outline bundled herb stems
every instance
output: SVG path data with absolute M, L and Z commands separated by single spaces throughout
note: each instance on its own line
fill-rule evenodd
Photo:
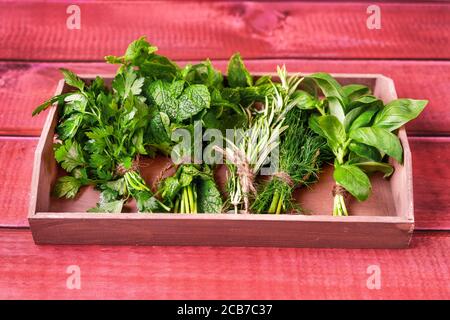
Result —
M 56 103 L 58 107 L 57 141 L 54 146 L 55 159 L 67 174 L 58 178 L 53 190 L 56 197 L 75 198 L 81 188 L 91 186 L 99 191 L 99 202 L 89 211 L 120 213 L 134 198 L 138 212 L 161 212 L 185 214 L 233 212 L 269 214 L 302 213 L 304 208 L 292 198 L 295 189 L 308 186 L 318 181 L 323 166 L 333 163 L 335 185 L 332 191 L 334 216 L 346 216 L 351 214 L 346 201 L 351 195 L 360 201 L 367 200 L 371 191 L 370 174 L 379 170 L 387 179 L 393 172 L 393 167 L 387 162 L 390 157 L 401 163 L 403 159 L 403 150 L 396 133 L 399 128 L 419 115 L 427 104 L 426 100 L 398 99 L 385 104 L 371 93 L 368 87 L 357 84 L 342 86 L 329 74 L 318 73 L 303 77 L 288 75 L 285 67 L 277 67 L 277 79 L 267 76 L 255 78 L 248 72 L 240 55 L 236 53 L 230 59 L 225 78 L 208 60 L 192 65 L 181 67 L 166 57 L 157 54 L 157 48 L 142 37 L 130 44 L 123 56 L 107 56 L 105 61 L 118 65 L 118 71 L 109 87 L 100 76 L 88 84 L 69 70 L 61 69 L 66 83 L 73 90 L 51 98 L 35 109 L 33 116 Z M 141 159 L 178 154 L 182 148 L 185 161 L 172 164 L 173 174 L 159 173 L 156 185 L 150 187 L 141 174 Z M 200 148 L 201 153 L 219 154 L 227 167 L 227 190 L 222 190 L 216 182 L 215 172 L 222 165 L 223 161 L 198 162 L 195 150 Z M 195 136 L 199 124 L 208 133 Z M 310 192 L 306 187 L 300 192 Z M 206 141 L 206 136 L 215 141 Z

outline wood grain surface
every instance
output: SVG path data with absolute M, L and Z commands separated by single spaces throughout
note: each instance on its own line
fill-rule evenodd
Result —
M 429 104 L 420 117 L 407 125 L 408 135 L 450 135 L 450 114 L 448 110 L 450 74 L 450 62 L 446 61 L 374 61 L 320 60 L 300 60 L 285 59 L 281 60 L 250 60 L 245 62 L 252 72 L 267 72 L 276 70 L 277 65 L 285 63 L 290 72 L 316 72 L 320 71 L 340 73 L 380 73 L 390 77 L 394 80 L 398 96 L 412 98 L 430 100 Z M 50 63 L 0 62 L 0 99 L 2 105 L 7 107 L 3 108 L 0 114 L 0 134 L 9 135 L 29 135 L 36 136 L 40 134 L 45 118 L 44 114 L 32 119 L 31 113 L 34 108 L 54 94 L 58 80 L 62 77 L 57 68 L 66 67 L 78 73 L 114 73 L 117 67 L 103 63 Z M 213 64 L 222 71 L 226 70 L 227 61 L 217 61 Z M 187 63 L 183 60 L 180 64 Z
M 66 11 L 71 2 L 57 0 L 52 2 L 36 1 L 10 1 L 0 3 L 0 33 L 7 46 L 0 46 L 0 59 L 85 61 L 102 60 L 105 54 L 121 54 L 129 42 L 142 35 L 148 35 L 152 42 L 157 44 L 163 54 L 168 54 L 176 59 L 226 58 L 235 51 L 239 51 L 248 58 L 333 58 L 370 59 L 374 58 L 421 59 L 448 59 L 450 55 L 448 39 L 450 35 L 450 9 L 446 4 L 425 2 L 403 3 L 379 3 L 381 22 L 380 29 L 368 29 L 367 20 L 372 13 L 367 13 L 370 2 L 304 2 L 282 1 L 278 2 L 236 1 L 141 1 L 137 2 L 121 1 L 85 1 L 78 4 L 80 11 L 80 29 L 67 29 L 66 22 L 70 15 Z
M 370 1 L 273 2 L 203 1 L 77 1 L 81 11 L 81 30 L 69 30 L 66 26 L 68 1 L 25 0 L 0 2 L 0 217 L 0 299 L 92 299 L 96 298 L 175 299 L 352 299 L 450 299 L 450 168 L 450 119 L 448 110 L 450 74 L 450 5 L 444 1 L 417 2 L 391 1 L 377 2 L 381 9 L 381 30 L 369 30 L 366 25 Z M 52 95 L 60 78 L 57 68 L 64 66 L 81 73 L 97 73 L 114 72 L 114 67 L 100 62 L 105 54 L 122 54 L 130 41 L 145 34 L 160 47 L 160 52 L 180 61 L 197 61 L 209 56 L 224 71 L 227 58 L 235 51 L 240 51 L 248 62 L 251 71 L 272 71 L 277 64 L 285 63 L 290 71 L 317 72 L 381 73 L 394 79 L 399 97 L 430 99 L 429 105 L 420 118 L 407 125 L 413 159 L 416 230 L 448 230 L 444 231 L 415 231 L 410 250 L 373 250 L 189 247 L 75 246 L 35 246 L 28 228 L 27 211 L 34 150 L 46 116 L 30 118 L 31 111 L 41 102 Z M 67 268 L 71 265 L 80 266 L 82 290 L 67 290 Z M 367 268 L 371 265 L 379 266 L 381 271 L 381 290 L 367 289 Z
M 416 229 L 450 230 L 450 199 L 448 190 L 450 189 L 450 172 L 447 165 L 450 161 L 450 138 L 445 137 L 439 138 L 431 138 L 410 137 L 410 142 L 413 164 L 414 199 L 415 209 Z M 33 157 L 38 138 L 8 137 L 0 137 L 0 178 L 1 182 L 0 187 L 0 227 L 28 227 L 27 216 Z
M 448 267 L 450 263 L 450 233 L 415 233 L 411 249 L 399 250 L 379 249 L 375 250 L 248 248 L 198 247 L 150 247 L 116 246 L 36 246 L 28 230 L 0 230 L 0 299 L 28 298 L 33 299 L 191 299 L 309 299 L 450 299 L 450 292 Z M 66 273 L 68 267 L 74 265 L 80 268 L 81 290 L 67 289 L 66 282 L 70 274 Z M 380 267 L 381 289 L 368 289 L 367 282 L 370 275 L 367 270 L 370 265 Z

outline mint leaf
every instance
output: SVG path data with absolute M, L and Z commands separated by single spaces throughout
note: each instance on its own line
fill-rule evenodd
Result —
M 222 202 L 222 197 L 213 179 L 199 179 L 197 186 L 197 196 L 198 212 L 203 213 L 221 213 L 223 203 Z
M 227 71 L 227 78 L 228 84 L 231 88 L 253 86 L 253 79 L 252 77 L 246 68 L 239 53 L 235 53 L 230 59 L 228 64 Z
M 174 82 L 174 84 L 170 84 L 159 80 L 151 83 L 147 91 L 152 101 L 158 106 L 159 110 L 163 112 L 169 116 L 170 120 L 180 122 L 189 118 L 195 115 L 205 108 L 209 108 L 211 98 L 208 90 L 205 85 L 192 85 L 186 88 L 178 98 L 180 92 L 181 84 L 180 82 Z
M 190 118 L 198 113 L 204 109 L 209 108 L 210 104 L 210 95 L 208 89 L 205 85 L 200 85 L 192 85 L 186 88 L 182 94 L 179 99 L 179 104 L 176 119 L 179 122 Z

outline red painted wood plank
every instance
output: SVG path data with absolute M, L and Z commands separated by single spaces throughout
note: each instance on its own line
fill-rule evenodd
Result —
M 31 178 L 34 155 L 34 151 L 37 144 L 37 138 L 10 138 L 0 137 L 0 207 L 0 227 L 28 227 L 27 215 L 29 202 L 29 195 L 31 184 Z
M 448 59 L 450 55 L 449 45 L 450 29 L 450 5 L 443 3 L 378 3 L 381 10 L 381 29 L 371 30 L 367 28 L 367 7 L 373 3 L 363 2 L 286 2 L 168 1 L 131 2 L 123 1 L 106 2 L 102 1 L 86 1 L 78 4 L 81 11 L 80 30 L 70 30 L 65 26 L 69 15 L 65 12 L 72 3 L 62 0 L 49 2 L 39 1 L 6 2 L 0 4 L 0 33 L 3 41 L 0 47 L 0 59 L 39 60 L 101 60 L 105 54 L 120 54 L 128 43 L 142 34 L 147 34 L 153 42 L 159 46 L 163 54 L 169 54 L 176 59 L 201 59 L 208 56 L 214 59 L 224 59 L 237 50 L 249 58 L 385 58 Z
M 450 161 L 450 138 L 412 138 L 411 149 L 413 159 L 414 203 L 416 215 L 416 229 L 445 229 L 450 230 L 450 169 L 449 165 Z
M 450 134 L 450 114 L 448 110 L 448 101 L 450 101 L 450 92 L 447 87 L 450 82 L 450 62 L 444 61 L 372 61 L 322 60 L 287 60 L 249 60 L 247 64 L 251 71 L 270 71 L 275 70 L 277 64 L 286 63 L 288 69 L 292 72 L 315 72 L 319 71 L 349 73 L 381 73 L 394 79 L 398 94 L 401 97 L 428 99 L 430 103 L 421 116 L 407 126 L 409 134 L 422 134 L 429 135 Z M 46 115 L 41 115 L 36 118 L 31 117 L 32 110 L 39 104 L 53 95 L 57 82 L 62 77 L 56 68 L 66 67 L 80 73 L 113 73 L 116 67 L 102 63 L 26 63 L 2 62 L 0 66 L 0 105 L 2 109 L 0 116 L 0 134 L 9 135 L 39 135 Z M 214 64 L 222 70 L 226 69 L 226 61 L 218 61 Z
M 414 192 L 416 229 L 429 230 L 450 230 L 450 198 L 448 190 L 450 189 L 450 171 L 448 167 L 450 160 L 450 138 L 419 138 L 411 137 L 410 141 L 413 160 Z M 0 199 L 0 227 L 28 227 L 27 215 L 33 158 L 37 140 L 33 138 L 16 138 L 0 137 L 0 154 L 5 155 L 0 158 Z
M 7 299 L 449 299 L 450 233 L 415 233 L 411 249 L 402 250 L 287 249 L 269 248 L 170 247 L 53 246 L 35 246 L 28 230 L 2 230 L 0 236 L 0 299 Z M 381 273 L 381 289 L 367 289 L 368 266 L 379 266 Z M 66 269 L 72 265 L 79 266 L 81 290 L 67 288 L 66 283 L 68 276 Z

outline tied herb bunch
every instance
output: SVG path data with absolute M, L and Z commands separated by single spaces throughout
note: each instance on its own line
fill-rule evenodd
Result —
M 222 209 L 222 198 L 214 180 L 213 172 L 207 165 L 183 164 L 178 167 L 175 174 L 164 179 L 161 183 L 158 190 L 165 204 L 175 213 L 189 213 L 193 214 L 200 213 L 220 213 Z
M 146 212 L 165 211 L 169 209 L 155 198 L 140 174 L 139 161 L 141 155 L 148 155 L 144 138 L 150 110 L 144 102 L 145 98 L 140 95 L 144 81 L 131 67 L 122 67 L 112 82 L 112 91 L 106 88 L 103 80 L 97 77 L 90 85 L 86 85 L 83 81 L 70 71 L 62 69 L 65 81 L 77 90 L 53 98 L 37 108 L 34 114 L 39 113 L 54 101 L 60 101 L 59 114 L 59 121 L 56 129 L 58 140 L 54 147 L 55 158 L 68 175 L 59 178 L 54 188 L 54 194 L 59 197 L 74 198 L 81 186 L 94 185 L 101 190 L 100 199 L 96 207 L 89 210 L 97 212 L 121 212 L 124 203 L 131 198 L 136 198 L 139 211 Z
M 423 110 L 427 104 L 427 100 L 400 99 L 394 100 L 385 105 L 381 100 L 372 95 L 368 87 L 356 84 L 341 86 L 333 77 L 325 73 L 317 73 L 307 77 L 307 81 L 312 84 L 313 92 L 306 100 L 304 108 L 314 109 L 319 112 L 309 117 L 309 125 L 317 134 L 325 138 L 335 157 L 333 178 L 337 182 L 332 191 L 334 200 L 333 211 L 333 216 L 348 216 L 346 201 L 349 193 L 360 201 L 366 200 L 371 193 L 371 185 L 368 174 L 375 172 L 382 172 L 386 178 L 394 172 L 393 167 L 386 161 L 389 155 L 401 164 L 403 160 L 403 149 L 398 137 L 394 132 L 409 121 L 416 118 Z M 319 95 L 320 91 L 323 95 L 322 99 Z
M 217 149 L 225 155 L 229 172 L 228 183 L 228 190 L 230 202 L 234 209 L 235 214 L 241 210 L 245 213 L 250 213 L 251 199 L 256 196 L 255 177 L 260 174 L 261 169 L 270 159 L 270 155 L 278 146 L 280 142 L 278 137 L 289 127 L 285 124 L 286 116 L 290 110 L 298 105 L 302 98 L 296 91 L 302 79 L 296 76 L 288 77 L 286 67 L 276 69 L 280 80 L 280 84 L 272 84 L 273 88 L 272 93 L 266 97 L 264 106 L 262 110 L 254 110 L 254 116 L 248 130 L 249 134 L 240 135 L 239 131 L 235 130 L 234 137 L 238 137 L 236 143 L 228 140 L 225 149 Z
M 140 212 L 166 212 L 176 209 L 181 212 L 181 208 L 175 208 L 166 196 L 162 197 L 160 189 L 154 194 L 141 176 L 140 161 L 143 157 L 153 157 L 158 154 L 169 155 L 176 144 L 171 134 L 181 127 L 193 132 L 194 121 L 201 121 L 206 128 L 214 128 L 223 131 L 237 127 L 246 127 L 248 122 L 248 107 L 257 101 L 264 101 L 267 92 L 272 88 L 267 79 L 256 83 L 245 68 L 239 53 L 234 54 L 230 59 L 226 80 L 209 60 L 182 68 L 166 57 L 157 54 L 157 48 L 142 37 L 130 44 L 123 56 L 105 56 L 107 63 L 118 64 L 119 68 L 110 89 L 99 76 L 89 85 L 69 70 L 61 69 L 66 84 L 73 89 L 69 92 L 53 97 L 35 109 L 32 115 L 36 115 L 57 102 L 59 119 L 56 130 L 57 138 L 54 147 L 55 158 L 68 175 L 58 178 L 52 194 L 59 197 L 74 198 L 83 186 L 92 185 L 101 192 L 99 202 L 91 211 L 102 212 L 121 212 L 124 204 L 134 198 Z M 206 179 L 207 168 L 199 168 L 203 183 L 198 182 L 199 176 L 192 177 L 195 185 L 187 186 L 188 199 L 191 193 L 201 199 L 217 191 L 213 177 Z M 202 206 L 191 206 L 189 211 L 201 211 Z M 184 172 L 192 171 L 190 166 L 178 169 Z M 221 211 L 215 206 L 213 212 Z M 204 210 L 212 210 L 207 205 Z
M 293 191 L 298 187 L 303 186 L 307 186 L 317 181 L 319 172 L 323 162 L 330 159 L 330 153 L 327 147 L 325 139 L 314 133 L 308 126 L 308 114 L 303 110 L 298 107 L 288 112 L 284 122 L 288 127 L 281 137 L 281 141 L 279 153 L 279 171 L 273 174 L 269 181 L 262 184 L 252 208 L 255 212 L 260 213 L 278 214 L 288 212 L 301 211 L 300 207 L 292 198 Z
M 333 216 L 348 216 L 346 200 L 349 194 L 362 201 L 368 198 L 371 190 L 369 174 L 379 170 L 387 177 L 393 173 L 393 168 L 388 162 L 389 156 L 401 163 L 403 159 L 403 150 L 396 131 L 407 122 L 417 117 L 428 102 L 424 100 L 398 99 L 385 104 L 371 93 L 368 87 L 356 84 L 341 86 L 330 74 L 318 73 L 306 77 L 288 76 L 285 67 L 277 68 L 278 81 L 274 81 L 271 76 L 252 77 L 238 52 L 230 58 L 225 77 L 209 60 L 181 67 L 166 57 L 157 54 L 157 48 L 141 37 L 130 44 L 123 56 L 105 56 L 106 62 L 118 65 L 118 70 L 111 84 L 107 86 L 100 76 L 88 83 L 69 70 L 61 69 L 70 91 L 53 97 L 36 108 L 32 115 L 38 114 L 53 104 L 57 104 L 58 119 L 54 147 L 55 159 L 67 174 L 57 179 L 53 192 L 58 197 L 75 198 L 82 187 L 90 185 L 100 191 L 98 204 L 89 211 L 98 212 L 121 212 L 125 204 L 134 199 L 139 212 L 220 213 L 232 206 L 233 212 L 280 213 L 296 212 L 301 209 L 291 197 L 296 187 L 307 186 L 317 181 L 320 169 L 325 162 L 334 160 Z M 182 156 L 194 160 L 194 163 L 170 164 L 176 168 L 174 174 L 165 178 L 160 174 L 153 189 L 148 186 L 142 175 L 143 159 L 176 153 L 180 142 L 175 132 L 182 128 L 195 135 L 196 123 L 223 134 L 231 129 L 233 139 L 225 139 L 226 146 L 214 146 L 209 149 L 225 156 L 228 171 L 226 199 L 223 199 L 215 180 L 215 165 L 198 164 L 191 150 Z M 261 177 L 279 148 L 279 167 L 266 180 Z M 206 149 L 202 136 L 199 149 Z

